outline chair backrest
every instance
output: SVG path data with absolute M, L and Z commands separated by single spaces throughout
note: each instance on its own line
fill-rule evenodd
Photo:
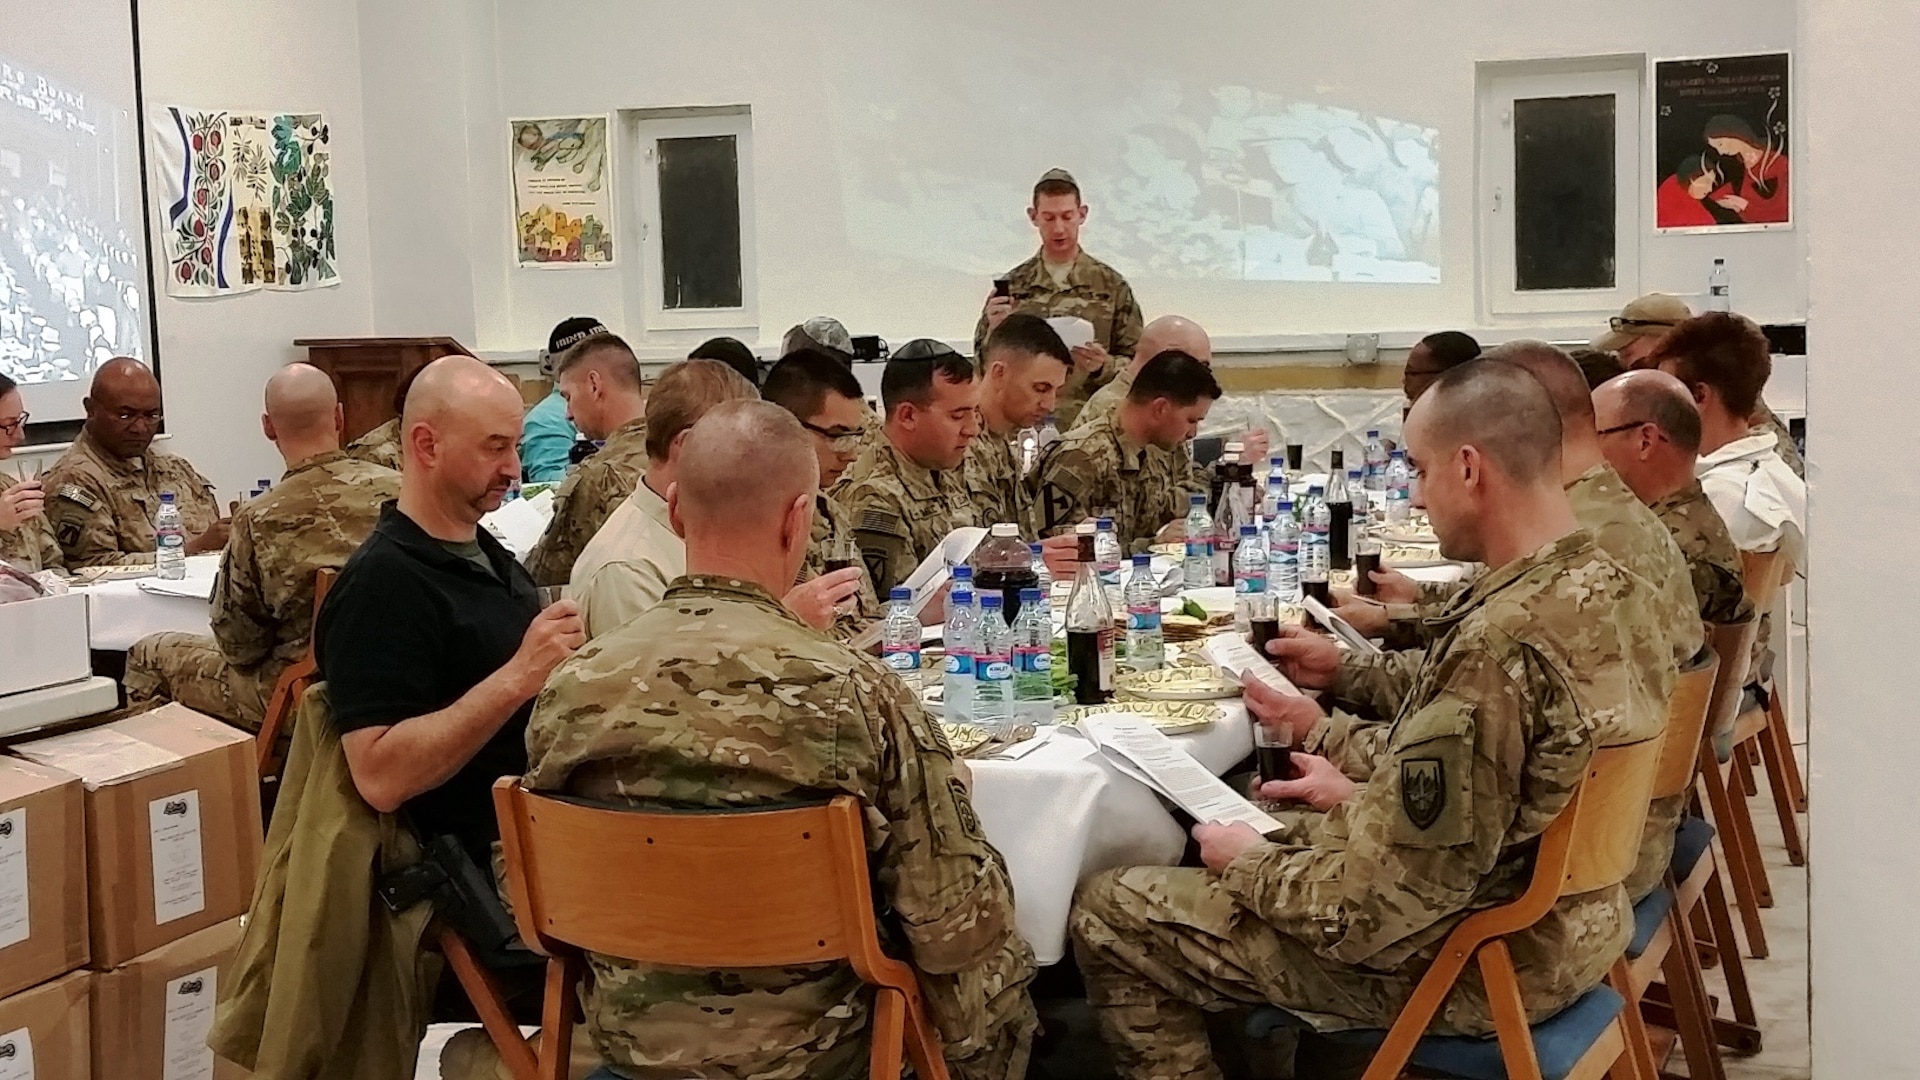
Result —
M 300 706 L 302 697 L 318 678 L 312 636 L 321 606 L 338 575 L 337 569 L 323 568 L 316 572 L 308 645 L 304 655 L 284 670 L 270 697 L 260 730 L 256 735 L 257 771 L 263 781 L 278 775 L 284 763 L 281 759 L 282 729 Z
M 1775 595 L 1792 568 L 1790 562 L 1784 565 L 1779 550 L 1761 552 L 1745 552 L 1741 553 L 1743 586 L 1757 616 L 1764 615 L 1772 609 Z
M 552 956 L 559 945 L 651 964 L 697 968 L 776 967 L 879 955 L 861 813 L 856 799 L 843 795 L 824 805 L 756 811 L 661 812 L 593 807 L 528 792 L 513 778 L 502 778 L 493 790 L 508 860 L 510 894 L 523 941 Z
M 1557 829 L 1565 832 L 1566 864 L 1558 894 L 1563 897 L 1588 892 L 1623 882 L 1636 864 L 1664 738 L 1658 737 L 1636 743 L 1596 749 L 1575 799 L 1547 831 L 1550 837 Z M 1543 861 L 1548 842 L 1542 837 Z
M 1670 699 L 1668 719 L 1651 794 L 1656 799 L 1676 796 L 1688 791 L 1694 781 L 1702 738 L 1705 731 L 1721 664 L 1718 655 L 1709 650 L 1679 673 Z
M 1742 691 L 1748 679 L 1750 659 L 1759 628 L 1758 615 L 1744 622 L 1731 624 L 1709 624 L 1709 643 L 1720 661 L 1715 680 L 1707 718 L 1707 733 L 1724 736 L 1732 731 L 1738 714 Z

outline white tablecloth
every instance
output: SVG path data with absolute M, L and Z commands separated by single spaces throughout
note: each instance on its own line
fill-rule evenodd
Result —
M 202 635 L 211 634 L 209 602 L 181 597 L 157 595 L 141 590 L 138 580 L 115 580 L 76 589 L 89 597 L 90 644 L 93 649 L 103 651 L 125 651 L 141 638 L 151 633 L 173 631 Z M 217 573 L 221 557 L 216 553 L 189 557 L 186 561 L 189 578 L 211 580 Z
M 1015 761 L 970 761 L 974 779 L 973 804 L 989 839 L 1006 859 L 1016 894 L 1016 922 L 1043 965 L 1058 962 L 1066 953 L 1067 919 L 1073 895 L 1080 881 L 1100 871 L 1127 865 L 1175 865 L 1185 847 L 1185 833 L 1159 797 L 1147 787 L 1117 771 L 1073 729 L 1058 729 L 1045 746 Z M 1207 731 L 1173 737 L 1217 776 L 1251 753 L 1251 731 L 1244 705 L 1229 702 L 1228 715 Z

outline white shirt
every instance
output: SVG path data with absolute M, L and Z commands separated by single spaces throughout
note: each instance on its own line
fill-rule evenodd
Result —
M 1769 431 L 1733 441 L 1698 459 L 1695 470 L 1710 501 L 1723 518 L 1737 547 L 1744 552 L 1780 550 L 1797 565 L 1802 565 L 1806 512 L 1806 485 L 1779 456 L 1774 433 Z
M 686 573 L 684 541 L 671 528 L 666 501 L 643 482 L 615 510 L 577 558 L 566 594 L 580 604 L 590 640 L 611 631 L 659 602 L 669 582 Z

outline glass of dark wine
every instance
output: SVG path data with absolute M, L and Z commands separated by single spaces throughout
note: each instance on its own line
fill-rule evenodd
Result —
M 1277 733 L 1256 721 L 1253 728 L 1253 738 L 1259 782 L 1263 784 L 1270 781 L 1298 779 L 1299 773 L 1291 758 L 1292 747 L 1291 740 L 1285 732 Z
M 824 573 L 828 574 L 848 568 L 863 567 L 852 532 L 832 534 L 827 541 L 823 555 Z M 844 615 L 854 614 L 858 608 L 858 593 L 834 606 L 837 613 Z

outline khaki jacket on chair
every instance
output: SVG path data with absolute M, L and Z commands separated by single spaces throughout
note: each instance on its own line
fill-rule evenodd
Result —
M 424 901 L 398 916 L 389 912 L 374 890 L 380 876 L 419 860 L 419 844 L 393 815 L 377 813 L 360 797 L 350 775 L 322 685 L 313 686 L 300 705 L 277 807 L 266 841 L 265 859 L 231 977 L 222 981 L 209 1045 L 222 1057 L 249 1068 L 261 1080 L 412 1080 L 442 961 L 421 945 L 433 908 Z

